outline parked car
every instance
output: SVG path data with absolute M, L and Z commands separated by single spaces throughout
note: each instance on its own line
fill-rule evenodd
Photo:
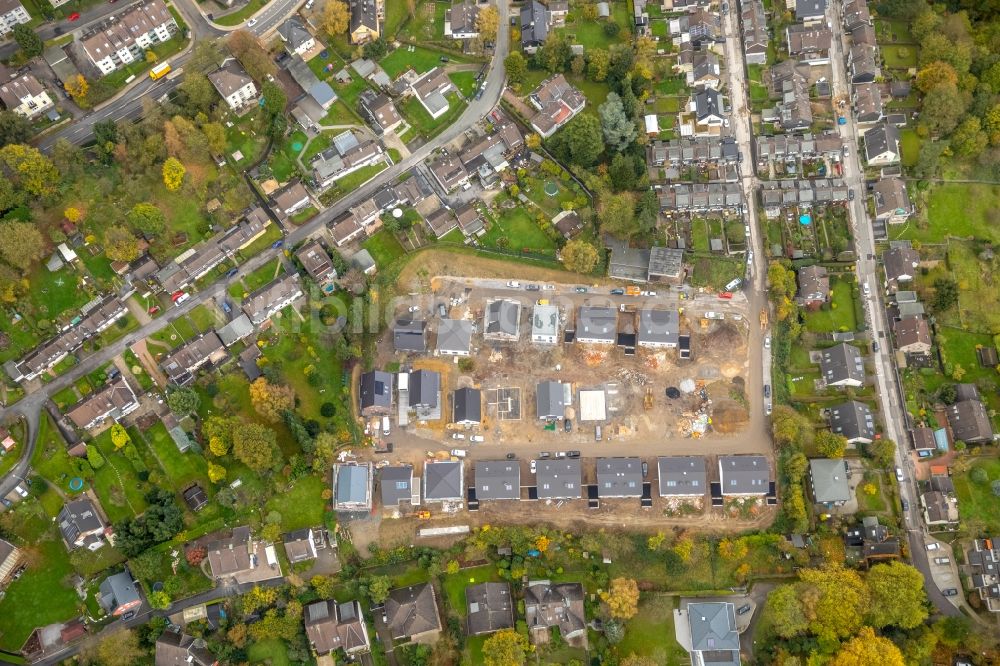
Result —
M 21 485 L 17 485 L 14 489 L 20 497 L 24 498 L 28 498 L 28 493 L 26 489 Z
M 940 549 L 941 548 L 940 543 L 936 542 L 934 542 L 926 544 L 926 550 L 931 551 L 935 551 Z
M 448 316 L 448 309 L 446 303 L 438 303 L 438 312 L 440 317 L 445 318 Z
M 546 284 L 548 285 L 543 285 L 542 288 L 544 290 L 555 290 L 555 285 L 550 285 Z
M 648 477 L 648 463 L 644 460 L 641 465 L 642 471 L 642 475 L 644 479 Z
M 530 462 L 530 471 L 532 474 L 536 473 L 536 469 L 537 461 L 533 459 Z
M 483 88 L 479 88 L 476 93 L 474 97 L 475 100 L 479 100 L 482 96 L 484 91 Z
M 602 428 L 599 424 L 595 428 L 595 441 L 601 441 L 602 437 Z
M 909 510 L 909 505 L 908 500 L 904 499 L 901 500 L 902 510 L 905 512 Z
M 879 352 L 880 348 L 878 341 L 873 341 L 872 344 L 872 351 L 875 353 Z
M 246 22 L 246 27 L 250 28 L 255 26 L 257 22 L 257 18 L 252 18 Z
M 572 431 L 572 421 L 569 419 L 564 419 L 564 431 L 568 433 Z
M 588 289 L 585 287 L 578 287 L 574 290 L 578 293 L 587 293 Z
M 71 22 L 77 21 L 80 17 L 80 14 L 77 12 L 73 12 L 68 16 L 68 20 Z
M 947 588 L 942 591 L 943 596 L 950 597 L 957 596 L 959 591 L 955 588 Z
M 751 610 L 751 604 L 745 604 L 738 609 L 737 612 L 738 615 L 742 615 L 745 614 Z
M 769 384 L 764 385 L 764 394 L 765 398 L 770 398 L 771 394 L 771 388 Z
M 520 283 L 516 281 L 508 281 L 507 283 L 507 287 L 510 288 L 516 288 L 514 289 L 520 288 Z
M 452 449 L 450 453 L 453 456 L 460 458 L 465 458 L 467 455 L 467 451 L 463 449 Z
M 449 62 L 449 58 L 446 56 L 440 56 L 439 61 L 443 63 L 445 63 Z
M 0 503 L 2 503 L 4 507 L 10 508 L 13 506 L 13 502 L 6 498 L 0 498 Z
M 547 459 L 551 458 L 551 452 L 546 451 L 542 451 L 539 455 L 539 459 Z
M 555 458 L 559 459 L 560 458 L 564 458 L 568 455 L 563 451 L 559 451 L 555 453 Z
M 529 284 L 525 286 L 525 289 L 529 291 L 540 291 L 540 286 L 536 284 Z
M 771 345 L 771 337 L 772 336 L 769 335 L 765 336 L 765 341 L 764 345 L 765 349 L 770 349 Z
M 625 294 L 625 293 L 624 289 L 620 288 L 615 288 L 610 291 L 611 296 L 612 295 L 616 295 L 621 296 Z
M 464 440 L 466 436 L 462 433 L 453 433 L 452 435 L 452 439 L 457 440 Z
M 581 457 L 581 452 L 578 450 L 572 450 L 567 452 L 567 456 L 568 458 L 577 459 Z
M 895 475 L 898 482 L 903 482 L 904 480 L 904 475 L 903 470 L 899 467 L 895 467 Z
M 381 426 L 382 424 L 382 430 L 383 436 L 389 436 L 391 432 L 390 427 L 390 421 L 388 416 L 383 416 Z
M 227 272 L 226 277 L 227 279 L 231 279 L 237 275 L 239 269 L 235 267 L 234 267 Z
M 284 241 L 281 239 L 274 241 L 271 246 L 272 249 L 282 248 Z
M 934 564 L 941 565 L 947 565 L 951 562 L 950 558 L 946 557 L 934 557 L 933 560 Z
M 506 454 L 506 459 L 509 460 L 514 460 L 517 458 L 516 457 L 515 453 L 511 452 Z
M 232 307 L 229 301 L 223 301 L 222 304 L 222 308 L 224 312 L 224 313 L 229 314 L 232 312 Z
M 471 435 L 470 438 L 469 438 L 471 442 L 480 443 L 484 442 L 485 440 L 484 436 L 480 435 Z

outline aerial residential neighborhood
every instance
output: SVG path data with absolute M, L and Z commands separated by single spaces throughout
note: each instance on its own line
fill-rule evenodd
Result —
M 0 16 L 0 662 L 49 666 L 361 664 L 466 666 L 744 664 L 990 665 L 1000 659 L 1000 415 L 996 210 L 1000 208 L 1000 73 L 993 36 L 1000 15 L 988 4 L 853 0 L 109 0 L 9 1 Z

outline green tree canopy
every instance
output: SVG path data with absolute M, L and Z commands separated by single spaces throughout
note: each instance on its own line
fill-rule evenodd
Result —
M 871 602 L 866 621 L 877 629 L 891 625 L 906 629 L 911 629 L 923 623 L 928 616 L 927 603 L 923 576 L 917 569 L 902 562 L 895 561 L 890 563 L 874 565 L 865 577 L 870 594 Z

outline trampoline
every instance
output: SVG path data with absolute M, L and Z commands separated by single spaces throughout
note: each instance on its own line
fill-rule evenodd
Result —
M 82 489 L 84 483 L 82 478 L 78 477 L 74 477 L 69 483 L 69 489 L 74 492 Z
M 807 226 L 811 224 L 811 216 L 808 214 L 802 214 L 799 219 L 800 225 Z
M 551 197 L 555 196 L 559 192 L 559 188 L 555 183 L 551 181 L 547 181 L 544 185 L 544 190 L 545 194 Z
M 301 152 L 303 146 L 304 145 L 300 142 L 297 141 L 292 143 L 292 148 L 296 153 Z

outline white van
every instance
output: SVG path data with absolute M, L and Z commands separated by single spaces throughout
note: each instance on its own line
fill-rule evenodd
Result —
M 390 436 L 390 421 L 388 416 L 382 416 L 382 430 L 383 436 Z
M 736 278 L 726 284 L 724 291 L 731 292 L 739 288 L 742 282 L 740 278 Z
M 451 449 L 451 455 L 460 458 L 465 458 L 467 455 L 467 451 L 463 449 Z

